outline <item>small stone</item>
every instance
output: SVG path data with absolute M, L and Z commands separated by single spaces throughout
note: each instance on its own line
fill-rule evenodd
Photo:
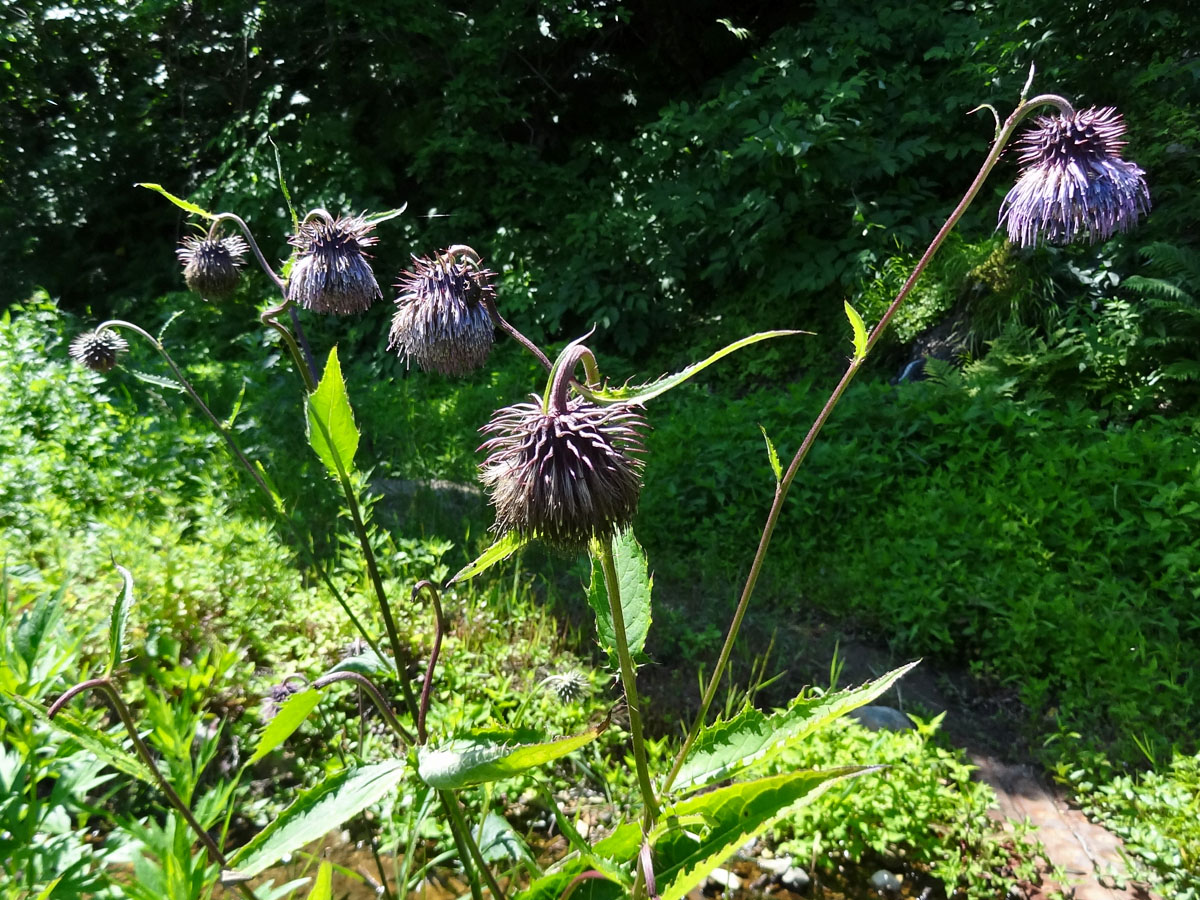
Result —
M 884 706 L 864 706 L 852 711 L 850 715 L 862 725 L 872 731 L 905 731 L 914 729 L 914 725 L 907 715 L 897 709 Z
M 780 883 L 789 890 L 799 893 L 804 892 L 810 885 L 811 879 L 807 871 L 802 868 L 791 866 L 780 877 Z
M 741 886 L 741 880 L 733 873 L 725 869 L 717 868 L 708 877 L 709 881 L 714 883 L 726 891 L 731 892 L 738 890 Z
M 896 893 L 900 891 L 902 883 L 902 878 L 884 869 L 880 869 L 871 876 L 870 883 L 873 888 L 879 892 Z
M 787 856 L 776 858 L 766 856 L 766 850 L 764 853 L 756 862 L 757 866 L 763 871 L 769 873 L 777 878 L 782 876 L 786 871 L 792 867 L 792 856 Z

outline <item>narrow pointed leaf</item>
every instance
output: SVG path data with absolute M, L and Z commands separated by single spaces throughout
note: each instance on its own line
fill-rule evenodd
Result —
M 844 306 L 847 317 L 852 325 L 853 333 L 853 341 L 855 349 L 855 359 L 861 361 L 866 355 L 868 337 L 864 322 L 860 315 L 849 303 L 845 301 Z
M 612 537 L 612 546 L 619 587 L 622 612 L 630 652 L 636 659 L 642 656 L 651 621 L 651 596 L 653 580 L 649 573 L 647 558 L 645 552 L 634 536 L 632 529 L 625 529 Z M 614 669 L 619 668 L 616 652 L 616 641 L 607 588 L 599 559 L 593 551 L 591 580 L 588 590 L 588 600 L 596 615 L 598 643 L 607 654 Z
M 812 802 L 835 783 L 876 771 L 881 767 L 856 766 L 817 771 L 801 771 L 728 786 L 686 799 L 664 811 L 664 820 L 670 823 L 671 818 L 700 817 L 710 825 L 700 830 L 700 841 L 694 839 L 695 825 L 673 829 L 658 839 L 654 847 L 656 877 L 662 900 L 681 900 L 709 874 L 747 842 L 760 834 L 790 809 Z
M 68 736 L 98 759 L 124 774 L 157 788 L 157 782 L 153 774 L 142 761 L 128 751 L 113 737 L 86 724 L 64 709 L 51 719 L 44 708 L 24 697 L 7 693 L 0 696 L 19 707 L 33 717 Z
M 396 668 L 391 658 L 377 653 L 369 646 L 363 653 L 343 659 L 329 669 L 327 674 L 345 671 L 358 673 L 366 676 L 385 675 L 395 674 Z
M 332 867 L 329 861 L 324 860 L 320 863 L 314 886 L 308 897 L 308 900 L 332 900 Z
M 274 140 L 269 135 L 268 137 L 273 149 L 278 183 L 291 219 L 293 232 L 299 232 L 299 221 L 283 171 L 279 149 Z
M 253 754 L 246 764 L 251 765 L 268 755 L 290 737 L 308 717 L 319 702 L 321 692 L 309 689 L 294 694 L 281 704 L 278 712 L 271 720 L 261 734 Z
M 503 561 L 530 542 L 530 538 L 523 538 L 515 532 L 508 532 L 482 553 L 476 560 L 461 570 L 450 580 L 451 584 L 468 580 L 480 574 L 495 565 Z
M 779 456 L 775 447 L 764 427 L 760 425 L 760 429 L 763 435 L 766 445 L 770 464 L 777 483 L 782 479 L 782 468 Z
M 383 212 L 373 214 L 363 217 L 367 224 L 373 225 L 377 225 L 383 222 L 397 217 L 403 214 L 408 206 L 405 202 L 401 207 Z
M 355 425 L 335 345 L 331 350 L 318 388 L 308 397 L 308 438 L 311 445 L 332 476 L 337 477 L 352 470 L 354 457 L 359 443 L 359 433 Z
M 418 753 L 418 775 L 430 786 L 440 789 L 457 789 L 510 777 L 528 769 L 545 764 L 568 754 L 595 740 L 608 727 L 607 720 L 574 736 L 547 741 L 539 734 L 531 730 L 480 729 L 452 739 L 436 747 L 421 747 Z
M 329 831 L 384 797 L 398 785 L 405 775 L 405 760 L 392 760 L 343 770 L 303 793 L 260 833 L 231 857 L 230 864 L 236 878 L 253 877 L 272 865 L 284 856 L 323 836 Z
M 124 583 L 122 591 L 113 605 L 110 618 L 109 641 L 109 660 L 103 675 L 108 678 L 121 660 L 125 639 L 129 614 L 133 601 L 133 577 L 129 570 L 117 564 L 116 568 L 121 575 Z
M 165 190 L 161 185 L 153 183 L 136 183 L 135 186 L 149 189 L 160 194 L 169 200 L 178 207 L 190 213 L 196 214 L 208 219 L 214 219 L 215 215 L 207 211 L 195 204 L 178 197 Z
M 135 369 L 129 368 L 129 373 L 142 382 L 158 387 L 178 393 L 182 393 L 186 390 L 179 382 L 167 377 Z
M 663 377 L 643 385 L 627 385 L 597 389 L 589 389 L 586 393 L 593 399 L 600 402 L 636 402 L 641 403 L 658 396 L 683 383 L 707 367 L 739 349 L 761 341 L 779 337 L 812 333 L 798 330 L 778 330 L 754 334 L 741 339 L 716 352 L 705 359 L 688 367 L 673 375 Z
M 889 672 L 873 682 L 820 697 L 798 698 L 785 710 L 769 715 L 754 708 L 747 708 L 731 719 L 719 721 L 701 731 L 674 783 L 674 791 L 686 792 L 728 778 L 750 766 L 768 760 L 835 719 L 871 701 L 885 692 L 903 675 L 918 663 L 914 662 Z

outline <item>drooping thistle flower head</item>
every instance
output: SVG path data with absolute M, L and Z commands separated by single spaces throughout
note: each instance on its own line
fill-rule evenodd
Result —
M 100 373 L 108 372 L 116 365 L 119 355 L 128 350 L 128 342 L 114 331 L 107 329 L 83 332 L 71 342 L 68 353 L 73 359 L 90 369 Z
M 546 403 L 535 394 L 531 401 L 499 409 L 482 431 L 489 437 L 480 448 L 489 453 L 481 468 L 481 480 L 489 490 L 496 513 L 494 531 L 502 535 L 513 531 L 524 538 L 537 538 L 566 551 L 581 549 L 592 538 L 604 539 L 633 522 L 641 489 L 643 436 L 648 427 L 639 406 L 623 403 L 602 405 L 584 397 L 566 397 L 572 365 L 559 366 Z
M 1089 242 L 1101 241 L 1133 227 L 1141 216 L 1149 212 L 1150 200 L 1142 168 L 1120 157 L 1126 124 L 1114 108 L 1091 108 L 1080 111 L 1039 118 L 1020 141 L 1020 161 L 1025 169 L 1002 203 L 1000 221 L 1006 225 L 1010 241 L 1020 246 L 1035 246 L 1039 236 L 1050 242 L 1064 244 L 1085 236 Z
M 466 374 L 482 366 L 486 360 L 493 343 L 493 323 L 486 303 L 494 299 L 493 272 L 482 268 L 474 252 L 464 247 L 454 247 L 430 259 L 413 257 L 413 268 L 403 273 L 397 286 L 400 292 L 389 335 L 389 346 L 408 362 L 414 361 L 424 370 L 452 376 Z
M 243 258 L 249 247 L 243 238 L 237 235 L 221 238 L 210 234 L 204 237 L 190 235 L 185 237 L 176 252 L 184 268 L 184 276 L 188 287 L 192 292 L 210 299 L 221 299 L 230 295 L 238 284 Z
M 364 312 L 382 295 L 364 251 L 379 239 L 369 233 L 376 226 L 361 216 L 334 218 L 325 210 L 314 210 L 301 224 L 296 234 L 288 241 L 300 251 L 293 264 L 287 286 L 287 298 L 305 308 L 320 313 L 344 314 Z

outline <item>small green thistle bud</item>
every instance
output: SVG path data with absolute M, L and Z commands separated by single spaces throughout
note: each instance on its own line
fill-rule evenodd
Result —
M 414 361 L 424 370 L 451 376 L 467 374 L 485 364 L 493 343 L 493 324 L 485 300 L 493 300 L 495 292 L 491 283 L 494 273 L 471 262 L 458 262 L 449 250 L 433 259 L 413 257 L 413 269 L 403 273 L 398 288 L 400 292 L 389 335 L 389 349 L 395 349 L 408 363 Z
M 129 346 L 127 342 L 114 331 L 107 329 L 96 331 L 88 331 L 77 336 L 69 346 L 69 355 L 76 361 L 94 371 L 101 373 L 109 372 L 116 364 L 119 355 L 127 351 Z
M 249 246 L 241 236 L 234 235 L 224 238 L 188 236 L 183 239 L 181 247 L 175 251 L 184 268 L 184 276 L 188 287 L 192 292 L 209 299 L 222 299 L 233 293 L 240 279 L 240 269 Z
M 316 210 L 288 241 L 300 251 L 293 264 L 287 286 L 288 299 L 311 311 L 327 314 L 346 314 L 365 312 L 382 294 L 363 250 L 377 243 L 378 238 L 369 234 L 375 226 L 360 215 L 335 219 L 323 210 Z
M 546 687 L 552 690 L 561 703 L 573 703 L 590 693 L 590 684 L 585 674 L 577 670 L 573 670 L 549 676 L 545 680 Z

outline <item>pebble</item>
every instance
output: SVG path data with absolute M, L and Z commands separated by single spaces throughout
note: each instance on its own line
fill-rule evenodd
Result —
M 709 880 L 729 892 L 737 891 L 741 886 L 741 879 L 733 873 L 725 869 L 717 868 L 708 877 Z
M 804 892 L 810 885 L 811 879 L 807 871 L 802 868 L 791 866 L 780 876 L 780 883 L 789 890 L 799 893 Z
M 900 891 L 902 883 L 902 879 L 898 876 L 885 869 L 880 869 L 871 876 L 870 883 L 874 889 L 881 892 L 896 893 Z
M 756 862 L 759 869 L 776 877 L 781 877 L 788 869 L 792 868 L 792 856 L 787 856 L 776 858 L 766 857 L 764 853 Z
M 872 731 L 901 731 L 914 730 L 914 725 L 907 715 L 897 709 L 884 706 L 864 706 L 852 711 L 850 715 L 862 725 Z

